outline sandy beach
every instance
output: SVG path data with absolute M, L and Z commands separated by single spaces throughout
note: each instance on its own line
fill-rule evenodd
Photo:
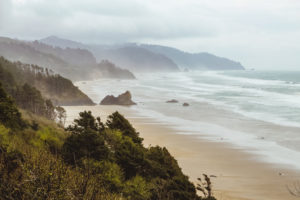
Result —
M 224 141 L 215 142 L 200 138 L 186 132 L 184 135 L 179 133 L 169 125 L 160 123 L 154 119 L 139 116 L 136 112 L 129 107 L 113 106 L 71 106 L 65 107 L 67 114 L 67 124 L 72 122 L 78 115 L 78 113 L 84 110 L 91 110 L 94 116 L 100 116 L 104 122 L 106 116 L 117 110 L 127 118 L 140 133 L 141 137 L 143 137 L 145 146 L 165 146 L 178 161 L 185 174 L 193 181 L 203 173 L 216 176 L 216 178 L 212 178 L 214 195 L 220 200 L 289 200 L 298 199 L 288 193 L 287 186 L 294 183 L 296 180 L 300 180 L 300 171 L 294 170 L 284 165 L 277 165 L 263 162 L 254 154 L 249 153 L 246 149 L 234 146 Z

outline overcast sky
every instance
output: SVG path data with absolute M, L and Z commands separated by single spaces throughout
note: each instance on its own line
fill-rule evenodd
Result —
M 51 35 L 62 37 L 87 43 L 105 43 L 138 42 L 158 44 L 173 46 L 189 52 L 207 52 L 239 61 L 248 68 L 267 69 L 285 69 L 300 70 L 300 0 L 105 0 L 0 0 L 0 36 L 5 36 L 22 39 L 39 39 Z

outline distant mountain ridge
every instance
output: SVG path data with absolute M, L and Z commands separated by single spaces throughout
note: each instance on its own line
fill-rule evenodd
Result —
M 128 43 L 116 45 L 90 45 L 68 40 L 62 39 L 58 37 L 52 36 L 39 41 L 47 44 L 64 48 L 68 47 L 88 49 L 94 54 L 98 61 L 105 59 L 108 59 L 114 62 L 118 65 L 123 66 L 131 70 L 146 71 L 159 69 L 163 69 L 177 71 L 179 68 L 184 69 L 186 68 L 192 70 L 245 70 L 241 63 L 225 58 L 216 56 L 212 54 L 204 52 L 205 53 L 188 53 L 175 48 L 165 46 L 157 45 L 144 44 Z M 158 64 L 158 67 L 153 66 Z M 146 69 L 141 70 L 142 67 Z
M 38 41 L 34 41 L 27 44 L 39 51 L 45 53 L 54 55 L 71 64 L 77 66 L 81 66 L 83 65 L 91 67 L 97 64 L 96 58 L 94 56 L 91 52 L 85 49 L 68 47 L 64 48 L 62 48 L 55 46 L 50 46 L 41 42 Z
M 195 70 L 196 69 L 222 70 L 244 70 L 244 67 L 239 62 L 233 61 L 229 59 L 216 56 L 212 54 L 206 53 L 190 53 L 184 52 L 175 48 L 157 45 L 150 45 L 142 44 L 140 45 L 136 45 L 144 48 L 149 50 L 153 52 L 162 54 L 171 59 L 182 68 L 186 68 Z
M 108 59 L 114 63 L 127 69 L 134 72 L 158 72 L 179 71 L 178 67 L 172 60 L 161 54 L 155 53 L 143 48 L 130 46 L 120 47 L 108 49 L 101 46 L 95 46 L 90 49 L 94 54 L 98 60 Z
M 130 72 L 128 70 L 122 69 L 116 66 L 111 70 L 106 68 L 102 69 L 98 67 L 96 59 L 92 53 L 86 49 L 75 48 L 71 48 L 67 47 L 66 48 L 56 47 L 37 41 L 31 42 L 12 39 L 4 37 L 0 37 L 0 55 L 12 61 L 20 61 L 24 63 L 34 64 L 37 65 L 54 70 L 55 72 L 73 80 L 88 80 L 92 79 L 107 78 L 130 79 L 135 76 Z
M 64 48 L 70 47 L 68 48 L 73 48 L 77 49 L 78 48 L 82 49 L 86 49 L 86 45 L 83 44 L 79 42 L 71 41 L 73 40 L 64 39 L 54 36 L 50 36 L 39 40 L 41 42 L 45 44 L 52 45 L 50 46 Z
M 146 72 L 169 71 L 179 71 L 177 64 L 167 57 L 162 54 L 153 52 L 143 48 L 137 46 L 133 46 L 125 44 L 117 45 L 92 45 L 84 44 L 77 42 L 69 40 L 59 38 L 55 36 L 52 36 L 39 40 L 42 43 L 62 48 L 75 48 L 86 49 L 92 52 L 96 58 L 98 63 L 104 60 L 108 60 L 116 64 L 116 65 L 134 72 Z

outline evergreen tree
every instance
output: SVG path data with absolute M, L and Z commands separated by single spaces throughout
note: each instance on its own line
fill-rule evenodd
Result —
M 103 160 L 108 159 L 109 154 L 109 150 L 105 143 L 103 135 L 100 134 L 101 127 L 100 118 L 95 119 L 91 112 L 85 112 L 80 112 L 80 118 L 75 120 L 74 121 L 75 125 L 70 125 L 66 130 L 71 132 L 71 136 L 67 138 L 63 146 L 63 156 L 66 162 L 73 164 L 81 163 L 84 158 L 92 159 L 100 161 Z
M 11 97 L 8 96 L 2 87 L 1 82 L 0 84 L 0 123 L 1 123 L 7 127 L 14 129 L 21 129 L 25 127 L 26 125 L 26 123 L 22 120 L 21 115 L 21 114 L 18 110 L 14 102 Z
M 123 133 L 124 136 L 127 136 L 131 138 L 133 142 L 138 144 L 142 144 L 143 139 L 140 136 L 139 138 L 139 133 L 135 130 L 126 118 L 118 112 L 114 112 L 112 115 L 108 116 L 108 120 L 107 120 L 106 124 L 110 129 L 119 130 Z

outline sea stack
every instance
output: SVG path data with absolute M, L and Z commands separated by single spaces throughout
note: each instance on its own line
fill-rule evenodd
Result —
M 189 107 L 189 103 L 185 103 L 187 102 L 183 103 L 183 106 L 187 107 L 188 105 Z
M 107 95 L 100 103 L 100 105 L 123 105 L 127 106 L 132 105 L 136 105 L 136 103 L 132 101 L 132 97 L 130 92 L 128 91 L 124 92 L 126 93 L 121 94 L 117 97 L 116 97 L 112 95 Z

